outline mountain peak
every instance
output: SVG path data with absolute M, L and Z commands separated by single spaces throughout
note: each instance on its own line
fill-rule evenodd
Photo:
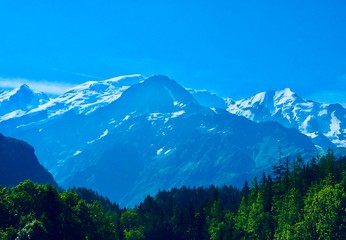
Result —
M 159 74 L 157 75 L 153 75 L 146 79 L 145 82 L 154 82 L 162 84 L 169 83 L 173 83 L 173 82 L 178 85 L 180 85 L 173 80 L 164 75 Z
M 295 102 L 300 102 L 305 101 L 301 98 L 294 92 L 289 88 L 285 88 L 285 89 L 277 91 L 275 91 L 273 99 L 276 104 L 278 105 L 287 104 L 291 104 Z
M 23 91 L 28 91 L 33 92 L 33 91 L 27 84 L 23 84 L 17 89 Z
M 0 95 L 0 122 L 14 116 L 17 117 L 22 116 L 26 112 L 31 110 L 49 101 L 49 98 L 44 93 L 40 92 L 35 92 L 26 84 L 21 85 L 21 86 L 10 91 L 3 91 Z
M 154 75 L 137 84 L 134 85 L 124 92 L 122 96 L 119 98 L 120 102 L 115 104 L 121 104 L 122 102 L 126 102 L 127 108 L 133 111 L 142 112 L 142 113 L 157 112 L 168 113 L 177 111 L 187 107 L 199 105 L 192 95 L 175 81 L 163 75 Z
M 345 110 L 341 105 L 325 104 L 303 99 L 289 88 L 276 91 L 263 92 L 233 103 L 229 103 L 227 110 L 232 113 L 245 117 L 256 122 L 276 121 L 289 128 L 295 128 L 311 138 L 317 146 L 325 148 L 331 146 L 346 147 L 346 136 L 342 133 L 346 133 L 345 126 Z
M 297 94 L 294 93 L 296 92 L 294 92 L 289 88 L 284 88 L 284 89 L 276 91 L 275 92 L 275 96 L 278 96 L 291 97 Z
M 279 92 L 281 92 L 285 94 L 285 95 L 289 95 L 296 94 L 290 89 L 292 88 L 287 87 L 283 89 L 278 91 Z

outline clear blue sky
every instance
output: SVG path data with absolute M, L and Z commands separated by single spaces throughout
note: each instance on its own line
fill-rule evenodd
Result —
M 2 0 L 0 4 L 0 82 L 12 81 L 16 78 L 53 83 L 76 84 L 90 80 L 103 79 L 125 74 L 140 73 L 147 76 L 154 74 L 164 74 L 176 80 L 185 87 L 204 88 L 211 90 L 222 96 L 229 96 L 236 99 L 260 91 L 290 87 L 302 96 L 332 102 L 346 102 L 346 2 L 342 0 L 338 1 L 300 0 L 281 1 L 213 0 L 133 0 L 129 1 L 107 0 L 40 0 Z

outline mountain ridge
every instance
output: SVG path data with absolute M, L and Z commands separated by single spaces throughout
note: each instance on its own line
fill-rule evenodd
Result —
M 28 85 L 24 84 L 10 91 L 3 90 L 0 93 L 0 122 L 10 119 L 14 117 L 20 117 L 24 115 L 31 110 L 36 108 L 41 105 L 49 101 L 48 96 L 42 92 L 36 92 L 31 89 Z
M 213 109 L 218 108 L 227 109 L 230 113 L 245 117 L 255 122 L 274 121 L 281 123 L 286 127 L 292 127 L 297 129 L 302 133 L 310 137 L 317 147 L 322 149 L 339 147 L 346 148 L 346 119 L 345 114 L 346 110 L 339 104 L 326 104 L 304 99 L 288 88 L 281 90 L 261 92 L 240 100 L 235 101 L 230 98 L 222 98 L 205 90 L 201 90 L 187 89 L 197 102 L 203 106 Z M 3 125 L 10 129 L 28 124 L 49 118 L 53 118 L 71 111 L 76 111 L 82 114 L 87 114 L 97 109 L 108 105 L 117 100 L 126 89 L 146 79 L 141 74 L 132 74 L 113 78 L 101 81 L 90 81 L 75 87 L 58 97 L 29 108 L 25 111 L 19 110 L 15 110 L 0 117 L 0 122 L 5 121 Z M 8 91 L 4 91 L 0 96 L 8 95 Z M 23 85 L 22 89 L 30 89 L 27 85 Z M 0 106 L 3 98 L 0 97 Z M 12 132 L 4 132 L 8 134 L 12 134 Z
M 41 163 L 51 171 L 57 181 L 64 187 L 80 186 L 92 188 L 124 205 L 133 205 L 147 195 L 161 190 L 184 185 L 242 184 L 244 179 L 250 180 L 254 175 L 259 175 L 277 162 L 280 147 L 283 155 L 292 158 L 304 153 L 311 157 L 317 151 L 309 138 L 294 129 L 288 129 L 276 122 L 256 123 L 241 116 L 231 114 L 224 109 L 202 106 L 192 94 L 175 81 L 161 75 L 156 75 L 142 81 L 141 80 L 122 91 L 116 99 L 101 106 L 96 104 L 96 108 L 91 111 L 80 111 L 80 107 L 62 103 L 62 112 L 51 117 L 47 109 L 29 113 L 24 125 L 21 118 L 13 119 L 11 124 L 0 123 L 0 130 L 5 129 L 16 137 L 27 141 L 34 146 Z M 83 104 L 97 95 L 102 100 L 102 92 L 91 90 L 89 82 L 86 93 L 92 92 L 90 99 L 84 99 Z M 76 90 L 68 99 L 80 96 Z M 116 89 L 122 88 L 118 85 Z
M 339 104 L 326 104 L 320 103 L 310 100 L 306 100 L 302 98 L 288 88 L 280 91 L 271 91 L 258 93 L 247 98 L 236 101 L 232 103 L 228 104 L 227 110 L 231 113 L 245 117 L 255 122 L 272 121 L 276 121 L 287 127 L 292 127 L 297 129 L 304 134 L 310 137 L 316 145 L 322 148 L 333 147 L 346 147 L 346 109 Z

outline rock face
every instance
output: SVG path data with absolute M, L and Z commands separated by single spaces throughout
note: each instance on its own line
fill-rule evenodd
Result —
M 103 88 L 105 82 L 87 83 L 76 88 L 21 117 L 0 123 L 0 130 L 5 129 L 14 136 L 25 140 L 34 146 L 41 162 L 47 167 L 62 186 L 83 186 L 92 188 L 124 205 L 136 203 L 148 194 L 154 193 L 161 189 L 167 189 L 184 185 L 193 186 L 216 184 L 230 184 L 241 185 L 244 179 L 250 179 L 268 169 L 279 160 L 279 147 L 283 155 L 292 159 L 299 154 L 313 154 L 316 149 L 310 139 L 295 129 L 288 129 L 275 122 L 257 123 L 230 113 L 223 109 L 202 106 L 191 93 L 169 78 L 158 75 L 144 80 L 134 79 L 131 86 L 124 87 L 117 80 L 117 87 Z M 216 96 L 203 93 L 200 97 L 207 97 L 213 101 L 215 107 L 221 103 Z M 103 93 L 112 98 L 103 97 Z M 109 99 L 109 101 L 103 101 L 99 99 Z M 109 93 L 114 90 L 114 96 Z
M 13 138 L 6 137 L 0 134 L 0 186 L 11 186 L 16 185 L 22 181 L 29 179 L 35 182 L 40 183 L 47 183 L 51 184 L 56 185 L 56 184 L 51 174 L 38 162 L 37 158 L 34 153 L 34 149 L 29 145 L 23 141 L 17 140 Z

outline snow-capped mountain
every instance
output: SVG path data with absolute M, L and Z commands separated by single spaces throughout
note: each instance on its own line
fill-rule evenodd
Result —
M 197 101 L 193 95 L 174 81 L 166 77 L 158 75 L 142 80 L 142 76 L 132 76 L 127 79 L 138 83 L 131 85 L 113 81 L 118 84 L 113 89 L 113 83 L 104 87 L 105 82 L 87 83 L 77 87 L 41 106 L 24 116 L 5 121 L 0 124 L 0 132 L 10 132 L 12 136 L 25 140 L 35 147 L 37 155 L 43 165 L 51 171 L 58 182 L 64 186 L 81 186 L 90 187 L 123 204 L 135 203 L 146 195 L 164 189 L 186 185 L 190 186 L 216 184 L 241 184 L 245 178 L 251 180 L 253 176 L 271 168 L 272 164 L 277 163 L 280 146 L 283 155 L 293 158 L 298 154 L 314 154 L 315 148 L 310 139 L 295 129 L 288 129 L 275 122 L 255 123 L 245 118 L 231 114 L 224 109 L 204 107 Z
M 11 113 L 0 117 L 0 130 L 2 127 L 4 133 L 10 135 L 19 128 L 29 124 L 33 124 L 39 121 L 49 121 L 55 118 L 60 118 L 61 115 L 74 113 L 81 114 L 88 114 L 94 111 L 100 107 L 104 107 L 119 98 L 123 92 L 131 86 L 144 80 L 144 76 L 137 74 L 121 76 L 101 81 L 90 81 L 72 88 L 65 93 L 56 98 L 39 101 L 36 105 L 31 104 L 27 111 L 23 111 L 12 102 L 8 104 L 11 108 L 16 109 Z M 25 97 L 21 101 L 30 103 Z M 29 89 L 25 84 L 23 89 Z M 12 92 L 16 92 L 15 88 Z
M 40 92 L 35 92 L 29 88 L 30 87 L 25 84 L 11 91 L 5 91 L 7 90 L 0 91 L 0 122 L 16 117 L 19 117 L 24 115 L 31 110 L 36 108 L 41 105 L 49 101 L 49 98 L 44 93 Z
M 102 81 L 90 81 L 80 85 L 76 86 L 60 96 L 30 111 L 28 114 L 43 111 L 48 111 L 48 118 L 63 114 L 72 110 L 77 112 L 80 114 L 88 114 L 91 112 L 96 110 L 97 108 L 105 106 L 119 98 L 123 92 L 131 86 L 144 80 L 144 77 L 138 74 L 122 76 Z
M 231 113 L 245 117 L 256 122 L 272 121 L 276 121 L 287 127 L 292 127 L 297 129 L 304 134 L 310 137 L 315 144 L 323 148 L 330 147 L 346 147 L 346 109 L 338 104 L 324 104 L 304 99 L 299 96 L 288 88 L 280 91 L 274 91 L 262 92 L 241 100 L 233 102 L 229 102 L 227 110 Z

